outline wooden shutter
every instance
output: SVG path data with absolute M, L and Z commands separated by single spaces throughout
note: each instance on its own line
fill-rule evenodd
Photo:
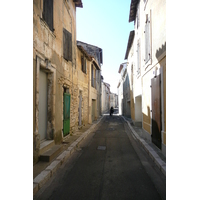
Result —
M 91 66 L 91 82 L 92 88 L 94 86 L 93 81 L 93 63 Z
M 149 61 L 148 60 L 148 19 L 145 24 L 145 62 Z
M 72 34 L 65 29 L 63 27 L 63 55 L 64 59 L 66 59 L 68 61 L 72 61 Z
M 53 0 L 43 0 L 43 17 L 46 22 L 48 25 L 51 31 L 55 30 L 53 28 Z
M 87 62 L 85 58 L 84 68 L 84 72 L 87 73 Z
M 140 71 L 140 44 L 138 41 L 137 48 L 137 72 L 139 75 Z
M 84 73 L 84 60 L 82 55 L 81 57 L 81 68 Z
M 150 39 L 150 16 L 147 15 L 146 17 L 145 30 L 145 63 L 147 63 L 151 56 L 151 52 Z

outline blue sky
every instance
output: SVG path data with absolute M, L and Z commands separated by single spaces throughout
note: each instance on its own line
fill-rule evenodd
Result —
M 102 74 L 104 78 L 104 82 L 111 84 L 111 92 L 118 94 L 117 93 L 117 86 L 120 76 L 118 71 L 120 64 L 126 61 L 124 59 L 125 55 L 130 31 L 134 29 L 134 23 L 132 22 L 129 23 L 129 16 L 130 6 L 131 0 L 82 0 L 83 4 L 83 8 L 77 8 L 76 16 L 77 28 L 77 40 L 90 44 L 97 46 L 103 49 L 103 57 Z

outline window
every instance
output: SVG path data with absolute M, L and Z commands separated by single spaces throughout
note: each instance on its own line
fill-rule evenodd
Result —
M 63 55 L 64 59 L 66 59 L 68 61 L 72 61 L 72 34 L 65 29 L 63 27 Z
M 81 56 L 81 67 L 83 72 L 86 73 L 87 73 L 86 70 L 87 69 L 86 62 L 86 58 L 83 56 Z
M 53 26 L 53 0 L 43 0 L 43 18 L 49 27 L 50 30 L 53 31 L 54 31 Z
M 138 40 L 137 49 L 137 73 L 139 76 L 140 72 L 140 43 Z
M 146 65 L 151 58 L 151 42 L 150 38 L 151 40 L 150 35 L 151 35 L 150 30 L 151 32 L 150 25 L 150 16 L 148 15 L 146 15 L 145 30 L 145 63 Z
M 93 63 L 91 66 L 91 86 L 94 88 L 96 88 L 95 73 L 95 71 L 93 67 Z

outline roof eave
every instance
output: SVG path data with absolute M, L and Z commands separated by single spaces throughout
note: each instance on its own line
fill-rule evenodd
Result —
M 137 10 L 138 2 L 139 4 L 140 0 L 131 0 L 130 10 L 129 17 L 129 22 L 135 21 Z
M 130 49 L 132 45 L 134 39 L 135 31 L 133 30 L 134 31 L 130 31 L 128 42 L 126 51 L 125 58 L 126 60 L 128 57 L 128 55 L 130 51 Z

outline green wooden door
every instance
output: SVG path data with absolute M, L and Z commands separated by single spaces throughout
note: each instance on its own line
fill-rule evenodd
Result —
M 63 117 L 64 121 L 63 119 L 63 136 L 67 136 L 65 135 L 69 134 L 70 130 L 70 95 L 66 93 L 64 93 L 64 99 L 63 103 L 64 101 Z

